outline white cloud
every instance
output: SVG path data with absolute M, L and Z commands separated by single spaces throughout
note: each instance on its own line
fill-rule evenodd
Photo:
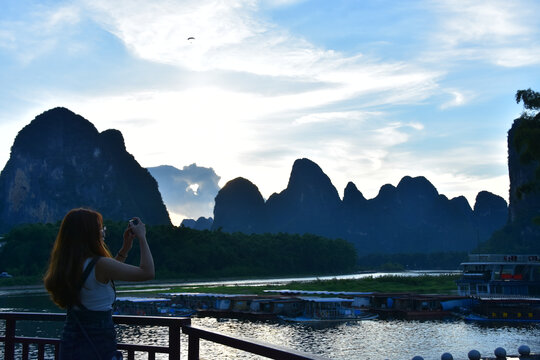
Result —
M 190 191 L 191 192 L 195 195 L 198 195 L 199 184 L 194 183 L 194 184 L 189 185 L 187 189 L 186 190 L 186 191 Z
M 39 27 L 47 31 L 52 31 L 56 29 L 60 28 L 66 25 L 72 25 L 77 24 L 80 20 L 80 16 L 78 8 L 74 6 L 69 5 L 67 6 L 62 6 L 58 8 L 50 10 L 45 13 L 43 17 L 43 24 Z
M 439 11 L 445 15 L 441 17 L 442 21 L 442 28 L 446 31 L 438 35 L 439 39 L 451 46 L 454 46 L 466 43 L 477 43 L 481 42 L 490 43 L 505 43 L 518 36 L 526 36 L 530 33 L 530 29 L 524 20 L 528 17 L 526 8 L 521 4 L 517 2 L 513 2 L 493 0 L 487 0 L 471 2 L 464 0 L 448 0 L 439 2 L 440 7 Z
M 441 105 L 441 109 L 446 109 L 448 108 L 461 106 L 465 104 L 472 99 L 472 95 L 469 91 L 466 95 L 465 93 L 459 90 L 447 90 L 448 93 L 452 96 L 451 100 Z
M 268 5 L 272 7 L 282 7 L 294 5 L 300 3 L 308 1 L 306 0 L 263 0 L 262 3 Z
M 58 7 L 53 7 L 49 8 L 41 7 L 37 10 L 31 11 L 24 20 L 12 21 L 4 21 L 0 22 L 0 46 L 10 51 L 23 65 L 27 65 L 38 57 L 51 52 L 58 46 L 64 45 L 61 42 L 62 37 L 69 31 L 65 30 L 81 21 L 78 7 L 70 5 Z
M 332 123 L 344 121 L 350 121 L 359 122 L 364 121 L 366 117 L 371 117 L 375 116 L 380 115 L 380 112 L 347 111 L 340 112 L 311 113 L 309 113 L 298 118 L 293 121 L 292 125 L 302 125 L 316 123 Z
M 443 0 L 432 2 L 432 9 L 439 22 L 438 28 L 434 33 L 431 46 L 427 51 L 426 60 L 451 62 L 457 60 L 468 60 L 489 62 L 501 66 L 509 67 L 526 66 L 540 63 L 538 55 L 540 51 L 540 31 L 536 15 L 540 9 L 538 3 L 522 1 L 486 0 L 475 1 L 457 0 Z
M 392 91 L 393 99 L 410 99 L 428 96 L 435 87 L 434 83 L 439 73 L 425 70 L 401 63 L 374 64 L 360 55 L 346 56 L 336 51 L 320 48 L 273 25 L 259 19 L 255 1 L 238 1 L 232 2 L 214 1 L 154 2 L 142 2 L 124 1 L 112 3 L 104 1 L 91 1 L 87 5 L 95 14 L 96 21 L 103 21 L 110 32 L 118 36 L 135 55 L 147 60 L 166 63 L 197 71 L 221 70 L 254 74 L 275 77 L 290 77 L 300 81 L 328 82 L 333 87 L 308 94 L 306 100 L 315 105 L 320 98 L 327 98 L 326 102 L 343 100 L 364 92 L 377 91 Z M 188 36 L 194 36 L 197 40 L 187 41 Z
M 535 43 L 531 43 L 529 47 L 525 48 L 516 48 L 512 47 L 501 49 L 496 52 L 495 61 L 496 64 L 501 66 L 508 67 L 518 67 L 534 65 L 540 64 L 540 42 Z

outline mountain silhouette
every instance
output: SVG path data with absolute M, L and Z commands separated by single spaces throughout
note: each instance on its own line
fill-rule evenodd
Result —
M 379 253 L 466 251 L 474 249 L 479 243 L 488 239 L 494 231 L 504 226 L 506 220 L 503 214 L 507 213 L 507 205 L 504 199 L 488 192 L 480 192 L 473 210 L 464 196 L 449 199 L 443 195 L 424 177 L 405 176 L 396 187 L 390 184 L 383 185 L 375 198 L 367 200 L 352 182 L 347 183 L 342 201 L 329 178 L 317 164 L 308 159 L 299 159 L 294 162 L 287 188 L 281 192 L 272 194 L 265 203 L 256 186 L 247 179 L 239 178 L 228 183 L 218 192 L 214 213 L 214 223 L 212 228 L 230 232 L 265 233 L 309 233 L 334 238 L 343 238 L 355 244 L 360 254 Z
M 133 216 L 140 216 L 147 224 L 170 224 L 170 220 L 154 178 L 126 150 L 123 137 L 120 131 L 112 129 L 100 132 L 89 121 L 65 108 L 58 107 L 45 112 L 39 115 L 19 132 L 12 146 L 9 160 L 0 175 L 0 231 L 4 232 L 18 224 L 39 222 L 43 223 L 60 221 L 70 209 L 78 207 L 88 207 L 101 212 L 106 219 L 126 221 Z

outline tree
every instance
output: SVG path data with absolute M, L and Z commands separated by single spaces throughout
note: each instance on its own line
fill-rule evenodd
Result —
M 529 88 L 530 89 L 524 90 L 518 90 L 516 93 L 516 102 L 518 103 L 521 101 L 523 101 L 525 109 L 530 110 L 540 110 L 540 93 L 534 91 Z

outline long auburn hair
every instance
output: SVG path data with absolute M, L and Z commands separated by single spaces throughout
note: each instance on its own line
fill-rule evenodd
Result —
M 44 278 L 44 284 L 53 301 L 61 308 L 68 308 L 78 303 L 78 289 L 83 270 L 83 263 L 87 258 L 97 256 L 112 257 L 101 235 L 101 230 L 103 226 L 103 219 L 101 213 L 88 209 L 80 208 L 69 211 L 63 219 L 50 256 L 49 266 Z

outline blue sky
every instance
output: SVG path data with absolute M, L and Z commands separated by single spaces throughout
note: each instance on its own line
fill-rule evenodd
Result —
M 465 195 L 473 207 L 476 194 L 485 189 L 508 199 L 506 132 L 524 108 L 514 101 L 515 91 L 528 88 L 539 90 L 540 60 L 540 1 L 383 1 L 234 0 L 222 1 L 106 0 L 56 1 L 2 0 L 0 23 L 0 168 L 9 159 L 9 150 L 18 131 L 42 111 L 61 105 L 87 118 L 101 131 L 114 127 L 123 133 L 128 151 L 144 166 L 172 165 L 180 169 L 192 163 L 213 169 L 221 178 L 221 185 L 240 175 L 255 183 L 265 197 L 285 189 L 294 159 L 306 157 L 319 164 L 342 195 L 347 182 L 352 180 L 368 199 L 376 196 L 380 187 L 388 182 L 395 186 L 404 175 L 425 176 L 447 197 Z

